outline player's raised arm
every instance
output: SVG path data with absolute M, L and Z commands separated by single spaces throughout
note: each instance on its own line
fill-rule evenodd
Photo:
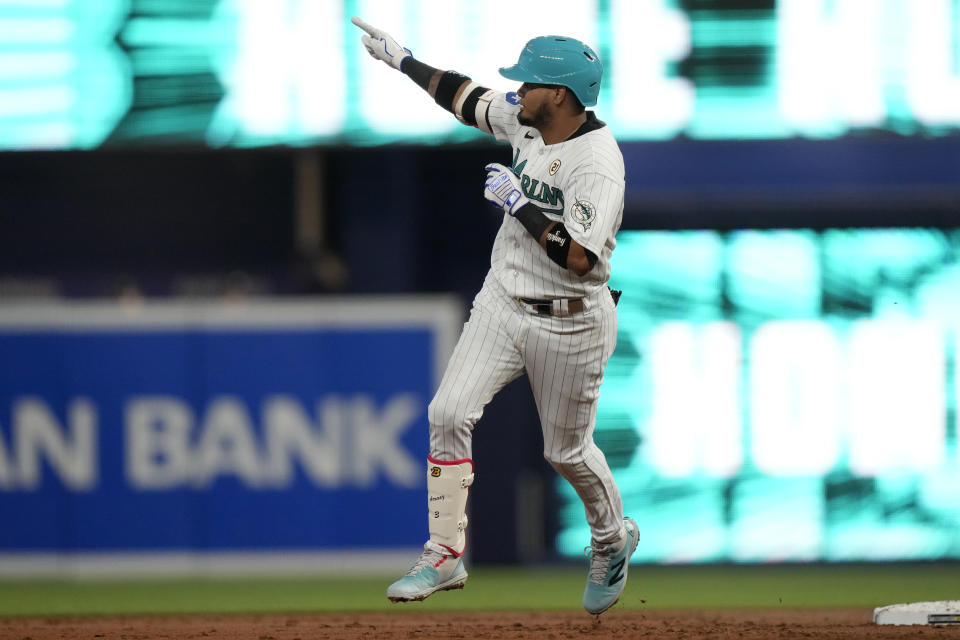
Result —
M 367 33 L 361 37 L 364 46 L 370 55 L 406 75 L 429 94 L 437 104 L 455 115 L 462 123 L 477 127 L 476 113 L 478 104 L 483 96 L 490 94 L 490 90 L 480 86 L 469 78 L 455 71 L 439 70 L 416 59 L 410 50 L 400 46 L 392 36 L 354 16 L 350 21 Z M 483 131 L 491 132 L 488 127 L 480 126 Z

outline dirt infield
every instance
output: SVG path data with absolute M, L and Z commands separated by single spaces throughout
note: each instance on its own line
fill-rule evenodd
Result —
M 589 614 L 569 612 L 449 613 L 412 612 L 390 613 L 112 617 L 28 618 L 0 618 L 0 640 L 43 640 L 106 639 L 125 640 L 182 639 L 301 640 L 326 639 L 349 640 L 383 638 L 438 640 L 449 639 L 537 639 L 642 638 L 646 640 L 754 640 L 779 639 L 827 640 L 931 638 L 960 638 L 960 628 L 908 627 L 875 626 L 868 610 L 767 610 L 706 612 L 702 611 L 610 611 L 598 622 Z

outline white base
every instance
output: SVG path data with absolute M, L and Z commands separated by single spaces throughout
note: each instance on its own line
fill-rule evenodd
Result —
M 873 617 L 876 624 L 887 625 L 960 624 L 960 600 L 952 600 L 950 601 L 937 601 L 896 604 L 875 608 Z

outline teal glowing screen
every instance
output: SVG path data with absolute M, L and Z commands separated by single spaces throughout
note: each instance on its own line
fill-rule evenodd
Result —
M 497 69 L 514 63 L 525 41 L 538 35 L 564 34 L 592 43 L 606 66 L 597 111 L 621 141 L 670 139 L 827 138 L 873 131 L 912 135 L 945 135 L 960 129 L 960 3 L 956 0 L 595 0 L 491 0 L 482 3 L 455 0 L 0 0 L 0 149 L 87 149 L 101 146 L 190 144 L 208 147 L 331 144 L 435 143 L 481 139 L 484 135 L 458 123 L 401 74 L 369 58 L 349 17 L 357 15 L 389 32 L 420 59 L 438 68 L 459 70 L 485 86 L 506 91 L 517 85 L 500 77 Z
M 957 332 L 960 327 L 960 230 L 872 229 L 621 232 L 614 255 L 612 285 L 624 291 L 618 307 L 618 346 L 608 365 L 601 393 L 595 436 L 614 472 L 628 514 L 640 524 L 641 540 L 634 560 L 657 563 L 898 560 L 960 557 L 960 448 L 958 444 Z M 564 555 L 578 556 L 590 539 L 582 505 L 565 481 L 557 480 L 562 503 L 557 549 Z

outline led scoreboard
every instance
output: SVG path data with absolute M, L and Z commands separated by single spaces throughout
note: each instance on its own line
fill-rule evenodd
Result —
M 724 234 L 711 231 L 620 232 L 613 260 L 612 285 L 625 291 L 618 306 L 619 342 L 606 370 L 594 436 L 607 457 L 623 495 L 625 512 L 642 524 L 636 560 L 652 562 L 747 561 L 855 561 L 960 558 L 960 442 L 958 436 L 957 334 L 960 327 L 960 270 L 955 259 L 960 249 L 960 231 L 917 229 L 744 230 Z M 559 551 L 577 557 L 589 536 L 581 502 L 564 481 L 556 483 L 562 499 Z
M 423 59 L 439 67 L 461 70 L 488 86 L 507 89 L 514 86 L 497 75 L 497 67 L 512 63 L 524 42 L 535 34 L 562 33 L 593 43 L 604 61 L 606 73 L 597 110 L 621 141 L 663 139 L 684 136 L 696 139 L 834 137 L 862 131 L 886 130 L 904 134 L 942 135 L 960 128 L 960 7 L 956 0 L 649 0 L 486 2 L 435 0 L 0 0 L 0 149 L 87 149 L 103 146 L 185 143 L 216 147 L 233 146 L 462 141 L 481 137 L 424 100 L 412 82 L 369 60 L 349 19 L 355 13 L 386 29 Z

